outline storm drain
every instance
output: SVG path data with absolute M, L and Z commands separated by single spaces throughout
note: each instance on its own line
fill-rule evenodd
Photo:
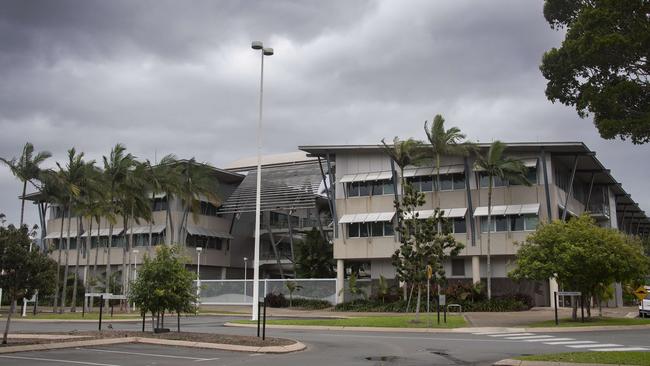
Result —
M 400 357 L 396 356 L 368 356 L 370 357 L 365 357 L 366 360 L 371 361 L 390 362 L 395 362 Z

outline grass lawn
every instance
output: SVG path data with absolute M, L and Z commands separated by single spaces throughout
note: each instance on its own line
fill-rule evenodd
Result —
M 31 319 L 54 320 L 99 320 L 99 312 L 87 313 L 82 318 L 82 311 L 78 312 L 74 313 L 67 312 L 62 314 L 48 313 L 39 313 L 35 316 L 28 312 L 26 317 L 21 317 L 19 313 L 13 314 L 12 319 Z M 120 319 L 140 319 L 140 313 L 124 314 L 115 314 L 111 317 L 109 312 L 103 312 L 102 318 L 103 320 Z M 3 314 L 3 319 L 7 315 Z
M 619 351 L 615 352 L 582 352 L 536 355 L 519 357 L 516 359 L 531 361 L 569 362 L 578 363 L 590 363 L 612 364 L 631 365 L 650 366 L 650 353 L 646 352 L 632 352 Z
M 570 327 L 593 326 L 604 326 L 627 325 L 643 325 L 645 324 L 650 325 L 650 319 L 646 318 L 645 319 L 639 318 L 625 318 L 595 317 L 591 319 L 585 318 L 585 323 L 580 322 L 580 318 L 576 321 L 574 321 L 569 318 L 560 319 L 558 327 Z M 554 320 L 546 320 L 548 321 L 537 322 L 525 325 L 528 327 L 556 327 Z
M 427 319 L 427 314 L 421 314 L 419 323 L 413 322 L 415 315 L 389 316 L 381 316 L 325 319 L 267 319 L 267 324 L 272 325 L 293 325 L 326 326 L 363 327 L 379 327 L 402 328 L 455 328 L 462 327 L 466 325 L 464 318 L 456 315 L 448 316 L 446 325 L 441 315 L 441 325 L 437 325 L 437 316 L 434 314 L 429 315 Z M 257 322 L 248 320 L 239 320 L 232 323 L 252 324 Z

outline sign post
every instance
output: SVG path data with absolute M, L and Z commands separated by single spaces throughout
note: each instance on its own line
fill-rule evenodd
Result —
M 432 275 L 432 267 L 429 265 L 426 266 L 427 282 L 427 321 L 430 325 L 430 282 Z
M 648 294 L 648 290 L 643 286 L 641 286 L 635 290 L 634 293 L 641 303 L 641 311 L 643 315 L 645 313 L 644 304 L 644 300 Z
M 558 317 L 558 300 L 559 296 L 564 296 L 579 297 L 580 304 L 581 308 L 581 321 L 584 322 L 584 309 L 583 304 L 582 293 L 578 291 L 562 291 L 558 292 L 555 292 L 554 301 L 555 299 L 555 322 L 557 326 L 559 324 Z
M 555 324 L 558 325 L 559 325 L 558 314 L 558 296 L 557 292 L 554 292 L 554 306 L 555 320 Z

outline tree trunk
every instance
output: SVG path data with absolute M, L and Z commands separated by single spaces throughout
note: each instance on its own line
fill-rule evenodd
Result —
M 132 254 L 133 244 L 133 229 L 129 232 L 128 251 L 128 273 L 125 290 L 122 292 L 126 295 L 130 289 L 131 281 L 132 260 L 133 260 Z M 130 307 L 128 301 L 126 301 L 126 312 L 130 314 Z M 134 211 L 132 206 L 131 215 L 134 218 Z
M 78 279 L 79 261 L 80 254 L 81 240 L 80 234 L 82 229 L 81 217 L 79 216 L 77 219 L 78 225 L 77 229 L 76 248 L 76 255 L 74 275 L 73 290 L 72 297 L 71 312 L 76 312 L 77 284 Z
M 106 272 L 105 270 L 105 293 L 110 293 L 110 288 L 111 266 L 111 250 L 112 244 L 113 224 L 109 222 L 109 233 L 107 247 Z M 109 299 L 105 299 L 105 307 L 108 307 L 109 303 Z
M 8 332 L 9 332 L 12 315 L 15 311 L 16 307 L 16 300 L 12 298 L 10 298 L 10 310 L 7 316 L 7 318 L 4 331 L 2 344 L 7 344 Z
M 169 221 L 169 227 L 165 229 L 166 233 L 166 236 L 169 235 L 169 243 L 172 244 L 174 240 L 174 234 L 173 236 L 174 231 L 173 224 L 173 220 L 171 215 L 170 206 L 170 197 L 168 193 L 167 195 L 167 207 L 166 209 L 167 217 Z
M 417 286 L 418 287 L 417 294 L 416 312 L 415 317 L 415 322 L 418 322 L 419 320 L 419 316 L 421 300 L 421 287 L 419 283 Z
M 151 219 L 149 222 L 149 229 L 148 246 L 151 247 L 152 245 L 152 228 L 154 221 L 154 217 L 153 210 L 152 208 Z M 152 192 L 152 206 L 155 206 L 155 194 L 156 193 Z
M 21 204 L 20 221 L 19 228 L 22 228 L 24 221 L 24 214 L 25 198 L 27 181 L 26 179 L 24 182 L 23 180 L 23 186 L 21 200 Z
M 177 332 L 181 333 L 180 332 L 180 311 L 177 311 Z
M 287 211 L 288 213 L 287 218 L 288 216 L 288 230 L 290 246 L 291 256 L 291 260 L 294 274 L 294 278 L 297 278 L 295 256 L 293 238 L 293 233 L 291 221 L 291 211 Z
M 61 305 L 59 313 L 63 312 L 66 305 L 67 282 L 69 271 L 69 253 L 71 241 L 70 233 L 71 219 L 72 201 L 70 200 L 68 208 L 67 236 L 67 240 L 65 256 L 65 261 L 63 281 L 63 287 L 61 299 Z
M 487 282 L 487 292 L 488 300 L 491 300 L 492 296 L 491 287 L 491 213 L 492 209 L 491 205 L 492 199 L 492 194 L 493 178 L 490 174 L 489 178 L 488 193 L 488 205 L 487 228 Z
M 125 294 L 127 278 L 127 245 L 128 237 L 127 239 L 128 223 L 128 219 L 126 215 L 124 215 L 123 220 L 124 229 L 123 236 L 124 244 L 123 242 L 122 257 L 122 274 L 121 283 L 122 283 L 121 294 Z M 123 305 L 123 300 L 120 300 L 121 308 Z
M 55 288 L 54 303 L 53 310 L 55 314 L 58 309 L 60 290 L 60 269 L 62 257 L 62 247 L 63 237 L 64 217 L 63 212 L 61 218 L 60 232 L 58 244 L 58 252 L 57 269 L 57 273 L 55 283 Z

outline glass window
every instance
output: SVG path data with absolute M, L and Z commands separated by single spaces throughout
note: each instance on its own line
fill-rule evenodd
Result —
M 368 237 L 369 233 L 368 232 L 368 225 L 365 223 L 360 223 L 359 226 L 359 236 L 362 237 Z
M 503 216 L 499 215 L 501 216 L 496 216 L 492 219 L 495 219 L 496 229 L 497 232 L 501 232 L 509 230 L 508 229 L 508 218 L 507 216 Z
M 394 231 L 393 224 L 392 222 L 384 222 L 384 235 L 386 236 L 390 236 L 394 235 Z
M 484 173 L 479 173 L 479 177 L 480 187 L 483 188 L 487 188 L 489 184 L 489 180 L 487 175 Z
M 528 181 L 532 184 L 537 184 L 537 168 L 535 167 L 529 167 L 527 173 L 527 177 Z
M 412 186 L 414 190 L 419 191 L 420 191 L 420 181 L 418 177 L 413 177 L 411 178 L 407 178 L 407 182 Z
M 359 184 L 358 182 L 359 190 L 359 196 L 369 196 L 370 191 L 369 186 L 369 182 L 360 182 Z
M 422 176 L 424 177 L 420 177 L 420 190 L 423 192 L 429 192 L 433 190 L 433 182 L 432 177 L 428 176 Z
M 532 231 L 536 230 L 538 225 L 538 216 L 536 215 L 524 215 L 525 225 L 525 230 Z
M 466 233 L 466 219 L 464 218 L 454 218 L 453 221 L 453 227 L 454 233 Z
M 348 186 L 348 196 L 351 197 L 355 197 L 359 195 L 358 183 L 349 183 Z
M 352 224 L 348 224 L 348 237 L 359 237 L 359 224 L 357 223 L 350 223 Z
M 453 259 L 451 260 L 452 270 L 452 276 L 465 276 L 465 260 L 461 258 L 459 259 Z
M 444 174 L 440 176 L 440 182 L 441 190 L 445 191 L 446 190 L 452 190 L 453 188 L 453 179 L 452 175 L 448 174 Z
M 510 217 L 510 231 L 523 231 L 524 229 L 524 217 L 520 215 L 513 215 L 511 216 Z
M 372 195 L 374 196 L 379 195 L 383 195 L 383 183 L 379 182 L 373 182 L 372 185 Z
M 480 219 L 481 232 L 486 233 L 488 230 L 487 221 L 487 216 L 482 216 Z M 493 232 L 494 225 L 494 221 L 493 219 L 491 223 L 492 229 Z
M 465 189 L 465 174 L 463 173 L 459 173 L 457 174 L 453 174 L 453 189 L 457 190 L 461 189 Z
M 383 222 L 374 222 L 370 224 L 371 228 L 372 236 L 375 237 L 380 237 L 384 235 L 383 228 L 384 227 Z
M 383 181 L 383 194 L 387 195 L 390 194 L 394 194 L 395 190 L 394 189 L 393 181 L 391 180 L 385 180 L 387 181 Z

